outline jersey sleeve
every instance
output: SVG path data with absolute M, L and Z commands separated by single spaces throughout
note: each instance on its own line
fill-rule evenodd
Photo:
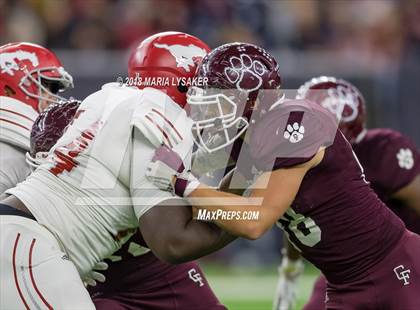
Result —
M 147 179 L 145 175 L 147 165 L 151 160 L 155 152 L 156 147 L 145 137 L 141 131 L 134 127 L 133 132 L 132 152 L 131 156 L 130 191 L 132 202 L 136 216 L 139 218 L 145 214 L 150 209 L 168 199 L 175 200 L 183 200 L 170 192 L 161 190 L 158 188 Z M 191 163 L 191 144 L 189 147 L 187 143 L 180 143 L 175 146 L 174 149 L 184 160 L 185 167 L 189 170 Z
M 3 144 L 0 144 L 0 153 L 2 153 L 2 156 L 0 156 L 0 194 L 4 193 L 7 190 L 14 187 L 19 183 L 25 180 L 30 173 L 30 169 L 25 160 L 24 154 L 18 151 L 11 151 L 10 148 L 2 148 Z
M 270 171 L 278 169 L 291 167 L 300 164 L 304 163 L 312 159 L 321 147 L 329 147 L 333 142 L 337 131 L 338 125 L 334 116 L 329 112 L 320 106 L 306 100 L 291 100 L 276 107 L 270 111 L 266 115 L 251 133 L 250 144 L 250 151 L 254 166 L 258 169 L 264 171 Z
M 147 88 L 143 91 L 141 99 L 136 108 L 133 114 L 132 125 L 138 129 L 152 145 L 156 147 L 164 144 L 173 149 L 176 145 L 192 139 L 191 126 L 192 128 L 192 120 L 186 116 L 186 112 L 182 109 L 165 94 L 157 90 Z
M 377 149 L 372 151 L 377 154 L 381 173 L 376 179 L 378 186 L 391 195 L 400 189 L 404 187 L 413 181 L 415 177 L 419 175 L 420 171 L 420 155 L 418 149 L 412 141 L 398 132 L 393 131 L 388 134 L 388 138 L 380 141 Z

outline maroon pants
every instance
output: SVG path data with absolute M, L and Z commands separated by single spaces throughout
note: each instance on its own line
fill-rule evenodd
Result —
M 321 274 L 316 281 L 313 288 L 312 294 L 307 304 L 306 304 L 302 310 L 320 310 L 325 309 L 326 290 L 327 286 L 327 281 L 324 275 Z
M 322 309 L 333 310 L 413 310 L 420 310 L 420 236 L 407 230 L 396 246 L 386 257 L 367 273 L 363 279 L 349 283 L 343 284 L 339 284 L 326 283 L 325 278 L 323 276 L 318 279 L 315 285 L 313 293 L 309 302 L 304 308 L 304 310 L 318 310 Z
M 164 263 L 158 260 L 151 252 L 144 255 L 127 259 L 111 264 L 108 270 L 104 274 L 108 280 L 103 284 L 99 284 L 95 287 L 89 289 L 97 310 L 165 310 L 169 309 L 178 310 L 208 310 L 225 310 L 226 308 L 222 305 L 214 294 L 197 263 L 193 262 L 177 265 L 172 265 Z

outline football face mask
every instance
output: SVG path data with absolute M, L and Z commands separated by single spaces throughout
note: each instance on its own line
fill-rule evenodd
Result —
M 66 101 L 67 99 L 59 95 L 59 93 L 73 87 L 73 80 L 71 75 L 65 71 L 63 67 L 46 67 L 42 68 L 37 68 L 30 71 L 23 69 L 25 73 L 19 84 L 19 88 L 29 97 L 37 99 L 39 103 L 38 108 L 41 113 L 43 109 L 42 103 L 53 104 L 58 103 L 62 101 Z
M 192 130 L 194 139 L 197 146 L 205 150 L 206 152 L 211 153 L 226 147 L 230 145 L 246 131 L 249 125 L 248 120 L 244 117 L 237 115 L 242 115 L 242 111 L 238 111 L 238 107 L 244 107 L 244 104 L 239 104 L 234 101 L 241 97 L 240 91 L 236 89 L 231 90 L 215 89 L 204 89 L 196 87 L 191 87 L 187 95 L 187 106 L 193 123 Z

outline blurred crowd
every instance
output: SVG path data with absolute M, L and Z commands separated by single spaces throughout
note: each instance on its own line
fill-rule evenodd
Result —
M 29 41 L 44 45 L 57 51 L 72 74 L 86 77 L 83 88 L 77 88 L 75 96 L 84 96 L 97 87 L 98 80 L 115 79 L 115 72 L 125 72 L 125 58 L 120 56 L 144 38 L 155 32 L 171 30 L 183 31 L 196 35 L 213 47 L 226 42 L 240 41 L 260 44 L 274 53 L 278 58 L 286 88 L 294 88 L 311 76 L 322 74 L 338 75 L 349 79 L 357 85 L 367 97 L 370 111 L 369 121 L 372 126 L 386 126 L 398 129 L 409 135 L 420 145 L 420 126 L 418 122 L 420 90 L 417 83 L 420 79 L 420 0 L 325 0 L 321 1 L 313 0 L 0 0 L 0 44 L 13 41 Z
M 53 48 L 98 49 L 125 49 L 152 33 L 165 30 L 176 30 L 189 32 L 198 36 L 213 46 L 226 42 L 235 40 L 259 43 L 270 49 L 280 48 L 330 50 L 345 54 L 350 58 L 354 57 L 365 58 L 368 65 L 373 59 L 376 65 L 381 65 L 397 58 L 404 43 L 408 40 L 420 40 L 420 4 L 419 0 L 407 1 L 389 0 L 351 1 L 329 0 L 323 1 L 305 0 L 293 1 L 269 0 L 119 0 L 2 0 L 0 9 L 1 13 L 0 32 L 1 43 L 23 40 L 37 42 Z
M 313 0 L 0 0 L 0 44 L 16 41 L 27 41 L 41 44 L 58 52 L 70 72 L 78 77 L 85 77 L 83 88 L 77 87 L 76 96 L 84 96 L 95 89 L 98 77 L 103 77 L 102 82 L 119 72 L 125 72 L 125 55 L 130 48 L 152 33 L 170 30 L 184 31 L 196 35 L 213 47 L 226 42 L 239 41 L 259 44 L 270 50 L 278 59 L 286 88 L 295 88 L 313 75 L 326 74 L 338 75 L 349 79 L 357 85 L 367 97 L 370 111 L 369 119 L 370 125 L 391 127 L 401 130 L 420 143 L 420 126 L 418 120 L 420 113 L 420 88 L 418 84 L 420 77 L 420 0 L 325 0 L 321 1 Z

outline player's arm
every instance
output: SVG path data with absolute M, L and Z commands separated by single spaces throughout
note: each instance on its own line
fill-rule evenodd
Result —
M 401 201 L 407 206 L 411 208 L 416 211 L 419 215 L 420 217 L 420 175 L 417 175 L 412 182 L 402 188 L 393 194 L 392 197 Z
M 161 259 L 173 263 L 180 263 L 196 259 L 216 251 L 225 246 L 236 238 L 222 230 L 212 223 L 194 220 L 191 207 L 186 200 L 174 199 L 169 199 L 156 206 L 151 209 L 140 218 L 139 223 L 140 230 L 145 241 L 155 254 Z M 220 190 L 224 191 L 228 191 L 234 169 L 224 177 L 219 186 Z
M 156 256 L 165 261 L 172 263 L 181 263 L 193 260 L 209 254 L 220 249 L 236 238 L 224 232 L 214 224 L 192 219 L 192 208 L 184 201 L 184 205 L 180 205 L 180 200 L 168 200 L 163 203 L 152 208 L 140 218 L 139 223 L 140 230 L 144 239 L 148 246 Z
M 323 159 L 324 149 L 320 149 L 314 156 L 310 157 L 303 163 L 286 168 L 280 168 L 272 172 L 264 172 L 252 186 L 249 197 L 244 197 L 230 193 L 222 192 L 200 183 L 188 172 L 185 176 L 185 170 L 179 168 L 179 164 L 173 165 L 182 161 L 178 153 L 166 147 L 162 147 L 156 153 L 148 167 L 147 176 L 156 184 L 162 183 L 159 188 L 167 187 L 168 182 L 178 195 L 185 197 L 195 208 L 203 210 L 217 210 L 222 213 L 233 212 L 240 215 L 234 219 L 221 216 L 213 220 L 219 227 L 233 235 L 250 239 L 257 239 L 269 229 L 283 214 L 291 204 L 297 193 L 304 176 L 309 169 L 315 166 Z M 259 212 L 258 220 L 245 220 L 240 216 L 246 212 Z M 184 172 L 176 173 L 180 170 Z
M 156 150 L 139 130 L 134 129 L 131 151 L 131 164 L 130 191 L 135 212 L 139 220 L 139 228 L 146 243 L 156 256 L 165 261 L 172 263 L 180 263 L 192 260 L 208 254 L 217 250 L 235 239 L 213 224 L 192 219 L 192 208 L 185 200 L 170 193 L 159 189 L 145 178 L 146 163 L 150 160 Z M 182 149 L 177 151 L 184 152 Z
M 332 144 L 337 133 L 337 124 L 335 118 L 329 113 L 310 102 L 302 101 L 293 101 L 288 103 L 280 109 L 274 109 L 255 127 L 249 141 L 249 154 L 248 159 L 253 161 L 241 166 L 243 170 L 252 164 L 258 169 L 265 171 L 254 183 L 248 191 L 250 195 L 246 197 L 219 191 L 199 182 L 192 174 L 177 163 L 182 162 L 182 156 L 173 149 L 162 147 L 157 151 L 148 166 L 147 175 L 152 182 L 161 188 L 172 188 L 179 197 L 186 197 L 191 205 L 201 210 L 207 209 L 219 211 L 222 215 L 212 221 L 224 230 L 236 236 L 252 239 L 257 239 L 262 235 L 283 215 L 293 202 L 303 179 L 308 170 L 320 163 L 324 155 L 325 147 Z M 289 131 L 293 129 L 292 125 L 299 126 L 307 133 L 302 141 L 294 141 L 291 135 L 278 135 L 280 129 Z M 258 220 L 245 220 L 245 212 L 259 215 Z M 233 219 L 228 216 L 224 217 L 222 212 L 240 214 Z
M 405 206 L 414 210 L 420 215 L 420 155 L 415 144 L 411 140 L 399 133 L 393 131 L 389 138 L 379 145 L 384 147 L 378 151 L 382 154 L 379 163 L 379 169 L 384 169 L 385 173 L 382 174 L 382 178 L 378 180 L 379 185 L 388 193 L 389 197 L 401 201 Z
M 296 196 L 303 178 L 308 170 L 318 164 L 322 159 L 324 151 L 322 150 L 308 162 L 289 168 L 281 169 L 271 172 L 266 172 L 259 177 L 255 183 L 249 197 L 242 197 L 237 195 L 216 190 L 201 183 L 196 190 L 191 192 L 187 199 L 192 203 L 195 197 L 198 202 L 205 199 L 206 205 L 191 203 L 198 209 L 218 209 L 224 211 L 249 212 L 259 211 L 259 216 L 258 220 L 230 220 L 220 217 L 214 221 L 219 227 L 231 234 L 253 240 L 262 236 L 287 210 Z

